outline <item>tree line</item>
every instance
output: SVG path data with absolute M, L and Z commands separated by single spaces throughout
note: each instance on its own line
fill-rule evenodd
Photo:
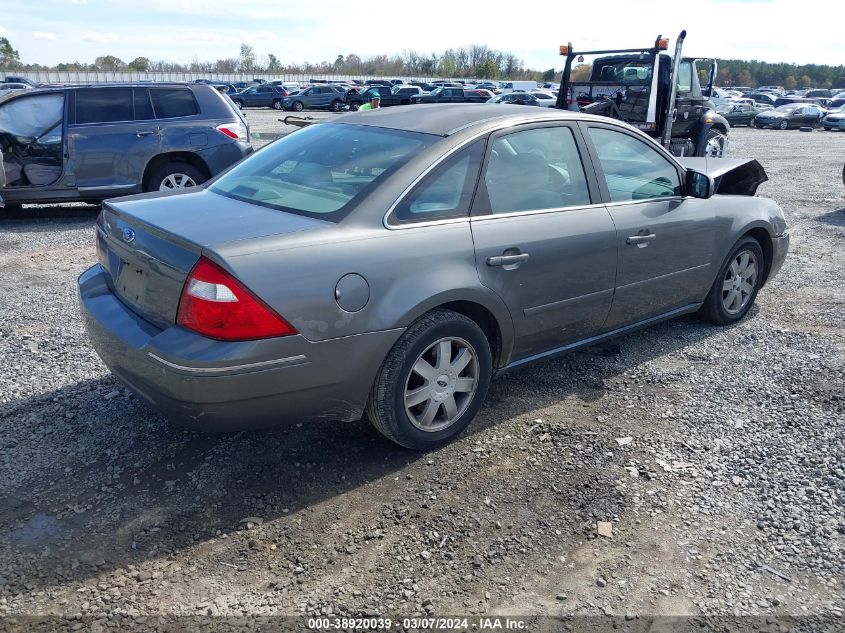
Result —
M 800 65 L 784 63 L 770 63 L 752 60 L 725 59 L 719 61 L 717 84 L 728 86 L 742 86 L 757 87 L 765 85 L 778 85 L 787 89 L 816 88 L 845 88 L 845 65 L 836 66 L 815 64 Z
M 99 56 L 92 63 L 78 62 L 63 62 L 51 67 L 24 62 L 7 38 L 0 38 L 0 69 L 22 71 L 30 70 L 57 71 L 115 71 L 160 72 L 287 74 L 329 74 L 381 76 L 471 77 L 489 79 L 507 78 L 516 79 L 540 79 L 542 73 L 525 68 L 522 60 L 512 52 L 496 50 L 484 45 L 474 45 L 447 50 L 441 53 L 423 53 L 413 50 L 404 50 L 400 54 L 388 55 L 384 54 L 365 57 L 355 54 L 339 55 L 332 61 L 295 63 L 283 62 L 274 54 L 258 57 L 251 45 L 241 43 L 239 56 L 211 61 L 192 60 L 188 63 L 153 61 L 147 57 L 137 57 L 127 62 L 114 55 Z
M 398 54 L 362 57 L 356 54 L 339 55 L 332 61 L 296 63 L 283 62 L 275 54 L 258 57 L 251 45 L 241 43 L 239 56 L 211 61 L 194 60 L 184 64 L 155 60 L 141 56 L 127 62 L 114 55 L 98 56 L 93 63 L 63 62 L 51 67 L 23 62 L 7 38 L 0 36 L 0 70 L 105 71 L 288 74 L 387 76 L 409 76 L 430 77 L 559 81 L 561 70 L 552 68 L 542 71 L 526 68 L 523 61 L 514 53 L 495 49 L 479 44 L 447 50 L 441 53 L 423 53 L 413 50 L 405 50 Z M 719 59 L 718 85 L 748 86 L 781 85 L 788 89 L 813 87 L 845 89 L 845 66 L 839 65 L 772 63 L 753 60 Z M 573 68 L 573 80 L 583 80 L 589 76 L 589 66 L 581 65 Z

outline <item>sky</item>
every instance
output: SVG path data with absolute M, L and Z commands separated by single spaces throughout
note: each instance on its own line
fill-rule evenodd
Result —
M 674 39 L 683 28 L 688 31 L 684 52 L 689 55 L 837 65 L 845 64 L 845 43 L 839 19 L 817 19 L 828 5 L 839 15 L 842 5 L 834 0 L 809 0 L 814 12 L 804 16 L 795 8 L 804 4 L 801 0 L 592 0 L 488 0 L 471 3 L 459 0 L 390 1 L 380 0 L 295 0 L 34 0 L 0 0 L 0 36 L 7 36 L 25 63 L 93 62 L 97 56 L 113 54 L 127 62 L 139 56 L 182 63 L 237 57 L 242 41 L 253 46 L 259 61 L 271 52 L 283 63 L 332 61 L 340 54 L 393 54 L 408 49 L 427 54 L 476 43 L 518 54 L 527 67 L 539 70 L 563 66 L 557 46 L 571 40 L 577 50 L 601 48 L 629 48 L 650 45 L 659 33 Z

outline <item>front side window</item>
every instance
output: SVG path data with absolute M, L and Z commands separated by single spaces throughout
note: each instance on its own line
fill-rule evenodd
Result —
M 400 167 L 439 138 L 433 135 L 379 128 L 338 124 L 316 124 L 291 134 L 244 161 L 221 177 L 210 189 L 216 193 L 239 200 L 291 213 L 339 222 L 357 201 L 382 182 Z
M 75 120 L 77 124 L 102 123 L 132 121 L 134 117 L 133 109 L 133 92 L 131 88 L 107 88 L 103 89 L 82 89 L 76 91 L 76 116 Z
M 492 213 L 503 213 L 561 208 L 586 205 L 591 203 L 581 158 L 572 131 L 567 127 L 551 127 L 527 130 L 500 137 L 493 141 L 484 177 L 484 183 Z
M 63 93 L 27 96 L 9 101 L 0 107 L 0 131 L 28 142 L 52 131 L 58 126 L 60 135 L 64 109 L 64 97 Z
M 459 151 L 425 177 L 421 182 L 400 204 L 394 212 L 392 220 L 399 223 L 423 221 L 448 218 L 467 217 L 484 150 L 484 141 L 477 141 Z
M 603 128 L 589 127 L 589 134 L 595 148 L 612 202 L 621 202 L 682 195 L 680 179 L 676 168 L 654 148 L 642 141 L 623 133 Z
M 157 89 L 149 89 L 155 113 L 157 119 L 162 119 L 191 116 L 198 114 L 198 109 L 191 90 L 178 88 L 170 89 Z

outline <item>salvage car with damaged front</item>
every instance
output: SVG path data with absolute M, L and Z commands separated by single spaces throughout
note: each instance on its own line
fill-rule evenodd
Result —
M 5 183 L 2 194 L 7 210 L 25 203 L 70 202 L 78 201 L 97 202 L 110 197 L 141 192 L 195 186 L 216 175 L 252 152 L 247 124 L 228 98 L 206 84 L 141 83 L 44 87 L 0 99 L 0 181 Z
M 198 430 L 236 430 L 277 425 L 285 421 L 357 420 L 365 414 L 381 433 L 404 447 L 434 448 L 461 433 L 478 413 L 493 376 L 683 314 L 694 313 L 717 325 L 734 324 L 747 314 L 760 290 L 782 265 L 790 242 L 783 214 L 774 201 L 754 196 L 766 176 L 758 161 L 674 157 L 641 132 L 615 120 L 554 109 L 457 104 L 351 113 L 299 130 L 257 152 L 208 185 L 190 191 L 147 194 L 106 202 L 96 224 L 97 262 L 78 281 L 83 318 L 93 346 L 112 372 L 153 407 Z

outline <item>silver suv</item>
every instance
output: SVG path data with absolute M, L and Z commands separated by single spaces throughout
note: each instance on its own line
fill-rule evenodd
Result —
M 25 203 L 88 201 L 97 202 L 107 198 L 148 191 L 175 189 L 197 185 L 216 175 L 252 152 L 247 123 L 228 98 L 207 85 L 157 83 L 68 86 L 47 86 L 0 99 L 0 185 L 7 210 Z

